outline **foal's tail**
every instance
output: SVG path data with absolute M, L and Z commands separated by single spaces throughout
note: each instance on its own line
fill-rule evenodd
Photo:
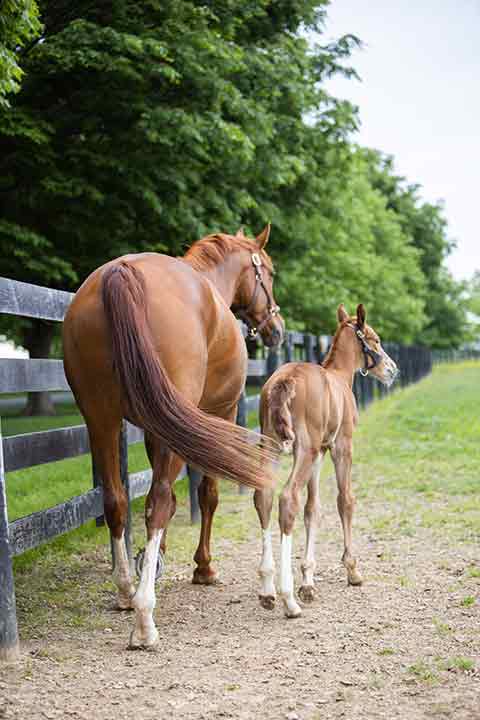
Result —
M 290 402 L 295 396 L 296 392 L 295 388 L 296 382 L 293 376 L 277 380 L 268 391 L 267 401 L 272 425 L 275 432 L 281 443 L 283 451 L 287 453 L 291 452 L 295 438 L 290 409 Z
M 218 418 L 206 414 L 183 396 L 170 381 L 156 351 L 147 318 L 146 288 L 144 278 L 140 271 L 124 260 L 108 267 L 104 272 L 102 280 L 102 298 L 110 333 L 115 370 L 125 397 L 126 413 L 133 422 L 164 442 L 166 446 L 190 464 L 216 476 L 221 476 L 245 485 L 260 489 L 271 484 L 271 479 L 262 468 L 261 457 L 269 454 L 269 449 L 259 449 L 251 442 L 251 433 L 240 427 Z

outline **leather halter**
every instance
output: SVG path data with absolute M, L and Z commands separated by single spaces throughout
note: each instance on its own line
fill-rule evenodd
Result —
M 273 300 L 264 282 L 261 269 L 263 264 L 259 253 L 252 253 L 251 259 L 255 274 L 255 286 L 253 295 L 247 307 L 243 308 L 236 306 L 232 306 L 232 311 L 245 322 L 248 328 L 248 337 L 254 339 L 257 335 L 265 326 L 269 321 L 279 313 L 280 308 Z M 267 310 L 265 315 L 257 326 L 252 323 L 249 316 L 255 305 L 260 288 L 262 288 L 266 296 L 267 302 Z
M 366 341 L 364 332 L 359 328 L 358 324 L 352 325 L 347 325 L 353 329 L 360 343 L 364 358 L 364 368 L 359 371 L 364 377 L 368 375 L 369 371 L 374 369 L 382 360 L 382 356 L 371 348 Z M 373 361 L 371 365 L 369 365 L 369 360 Z

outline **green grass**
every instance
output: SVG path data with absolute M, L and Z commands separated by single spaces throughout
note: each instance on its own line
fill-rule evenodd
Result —
M 431 376 L 419 383 L 398 391 L 387 398 L 370 406 L 360 417 L 360 425 L 354 437 L 354 482 L 357 495 L 365 500 L 373 499 L 382 506 L 373 519 L 373 526 L 378 533 L 398 533 L 405 536 L 413 536 L 419 527 L 456 534 L 458 539 L 478 537 L 480 525 L 480 495 L 478 491 L 478 469 L 480 465 L 480 415 L 478 411 L 478 388 L 480 384 L 480 363 L 466 362 L 454 365 L 443 365 L 435 368 Z

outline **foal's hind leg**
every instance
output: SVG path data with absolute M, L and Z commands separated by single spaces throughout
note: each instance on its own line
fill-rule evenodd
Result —
M 102 479 L 105 518 L 111 534 L 113 555 L 113 579 L 118 589 L 117 606 L 120 610 L 132 609 L 132 598 L 135 591 L 132 579 L 129 559 L 127 553 L 124 534 L 127 515 L 127 499 L 124 487 L 121 482 L 119 460 L 119 441 L 121 422 L 120 416 L 113 420 L 101 419 L 98 410 L 96 415 L 92 414 L 93 420 L 85 413 L 89 432 L 91 449 L 95 465 Z
M 314 597 L 314 573 L 316 565 L 315 558 L 315 543 L 317 530 L 320 519 L 319 480 L 320 471 L 324 456 L 323 452 L 317 456 L 312 468 L 312 473 L 308 483 L 308 492 L 307 499 L 304 510 L 304 520 L 306 535 L 305 557 L 301 567 L 302 571 L 303 581 L 298 593 L 302 601 L 309 603 L 313 601 Z
M 352 442 L 351 438 L 339 438 L 335 443 L 332 453 L 332 458 L 334 463 L 338 488 L 337 506 L 342 524 L 344 537 L 344 552 L 342 557 L 342 561 L 347 571 L 348 584 L 353 585 L 361 585 L 363 581 L 362 577 L 356 567 L 356 560 L 352 554 L 352 521 L 355 498 L 352 492 L 351 481 L 352 453 Z
M 311 475 L 314 454 L 310 448 L 301 446 L 297 436 L 297 442 L 294 449 L 294 465 L 288 481 L 281 494 L 279 504 L 279 518 L 281 534 L 280 561 L 280 592 L 284 605 L 285 615 L 290 618 L 298 617 L 301 613 L 301 609 L 294 597 L 294 581 L 292 569 L 292 536 L 294 521 L 300 506 L 300 493 L 305 483 Z
M 149 455 L 153 458 L 153 472 L 152 485 L 146 500 L 145 513 L 147 539 L 140 582 L 136 593 L 133 598 L 133 605 L 135 609 L 135 625 L 130 638 L 130 647 L 134 648 L 143 647 L 152 647 L 157 643 L 158 633 L 153 618 L 153 612 L 156 603 L 155 590 L 155 580 L 159 549 L 163 533 L 175 511 L 175 496 L 172 490 L 173 484 L 183 463 L 182 460 L 168 450 L 159 442 L 151 439 Z
M 274 580 L 275 570 L 273 555 L 271 529 L 270 524 L 274 493 L 273 489 L 265 489 L 263 490 L 256 490 L 254 494 L 254 502 L 260 522 L 262 530 L 262 556 L 258 572 L 261 579 L 261 589 L 259 595 L 260 605 L 266 609 L 273 609 L 275 604 L 276 593 Z

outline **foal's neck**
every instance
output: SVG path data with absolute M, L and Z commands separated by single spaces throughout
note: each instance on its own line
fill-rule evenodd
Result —
M 351 388 L 352 387 L 355 372 L 358 368 L 358 359 L 356 349 L 354 343 L 354 338 L 347 337 L 345 332 L 346 328 L 344 328 L 335 339 L 330 352 L 327 357 L 323 365 L 326 370 L 333 371 L 344 378 Z

